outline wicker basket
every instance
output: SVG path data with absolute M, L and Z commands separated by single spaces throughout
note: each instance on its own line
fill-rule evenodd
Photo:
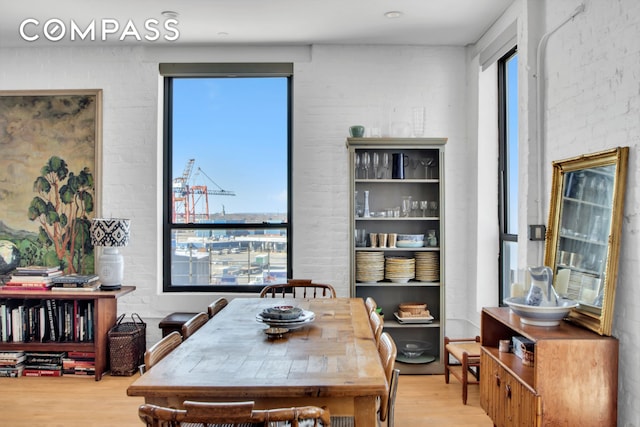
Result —
M 118 376 L 131 376 L 137 371 L 139 366 L 144 362 L 144 354 L 146 350 L 146 325 L 136 312 L 131 315 L 132 322 L 123 322 L 125 314 L 121 315 L 114 326 L 109 330 L 108 335 L 110 358 L 110 363 L 111 375 Z
M 418 315 L 423 314 L 427 307 L 427 303 L 422 303 L 412 302 L 410 303 L 401 303 L 398 307 L 400 312 L 407 312 L 413 315 Z

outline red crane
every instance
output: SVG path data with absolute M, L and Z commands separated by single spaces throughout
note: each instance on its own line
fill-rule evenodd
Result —
M 192 223 L 209 220 L 209 195 L 224 196 L 236 196 L 235 192 L 223 189 L 217 184 L 198 166 L 195 176 L 201 174 L 209 180 L 217 189 L 209 189 L 206 184 L 190 184 L 191 176 L 196 159 L 189 159 L 181 176 L 173 180 L 173 223 Z

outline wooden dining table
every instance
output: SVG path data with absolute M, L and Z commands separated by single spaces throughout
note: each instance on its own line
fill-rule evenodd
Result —
M 363 301 L 358 298 L 287 299 L 252 298 L 236 298 L 195 333 L 129 386 L 126 393 L 130 396 L 143 396 L 146 403 L 178 407 L 186 400 L 209 401 L 254 401 L 257 408 L 289 407 L 303 405 L 327 406 L 332 415 L 352 415 L 357 427 L 373 427 L 377 425 L 376 398 L 387 392 L 385 376 Z M 284 305 L 296 306 L 315 315 L 314 320 L 275 339 L 264 333 L 268 327 L 256 317 L 266 308 Z

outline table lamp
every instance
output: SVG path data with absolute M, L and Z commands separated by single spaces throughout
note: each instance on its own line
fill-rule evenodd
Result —
M 90 233 L 91 235 L 91 241 L 93 245 L 103 247 L 102 253 L 98 259 L 98 266 L 97 273 L 101 282 L 101 289 L 106 290 L 116 290 L 121 288 L 123 277 L 124 265 L 123 258 L 117 248 L 127 246 L 129 239 L 130 223 L 130 219 L 112 218 L 96 218 L 91 221 Z

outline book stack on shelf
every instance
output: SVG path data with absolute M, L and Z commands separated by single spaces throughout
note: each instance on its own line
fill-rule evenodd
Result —
M 26 352 L 24 365 L 23 376 L 53 376 L 57 377 L 62 375 L 62 362 L 65 355 L 65 352 L 55 353 Z
M 4 285 L 2 289 L 7 290 L 31 290 L 38 291 L 50 289 L 53 285 L 53 279 L 63 274 L 63 273 L 59 266 L 52 267 L 40 266 L 28 266 L 26 267 L 18 267 L 13 271 L 9 280 Z
M 52 281 L 52 290 L 65 292 L 66 291 L 94 291 L 100 289 L 101 283 L 99 280 L 99 276 L 95 274 L 74 274 L 63 275 L 55 277 Z
M 0 353 L 0 377 L 18 377 L 22 376 L 24 368 L 25 354 L 23 351 L 4 351 Z
M 95 352 L 79 351 L 68 351 L 66 357 L 62 359 L 63 367 L 63 375 L 67 376 L 68 375 L 90 377 L 95 375 Z
M 94 302 L 90 300 L 29 299 L 0 299 L 0 337 L 2 342 L 94 342 Z

